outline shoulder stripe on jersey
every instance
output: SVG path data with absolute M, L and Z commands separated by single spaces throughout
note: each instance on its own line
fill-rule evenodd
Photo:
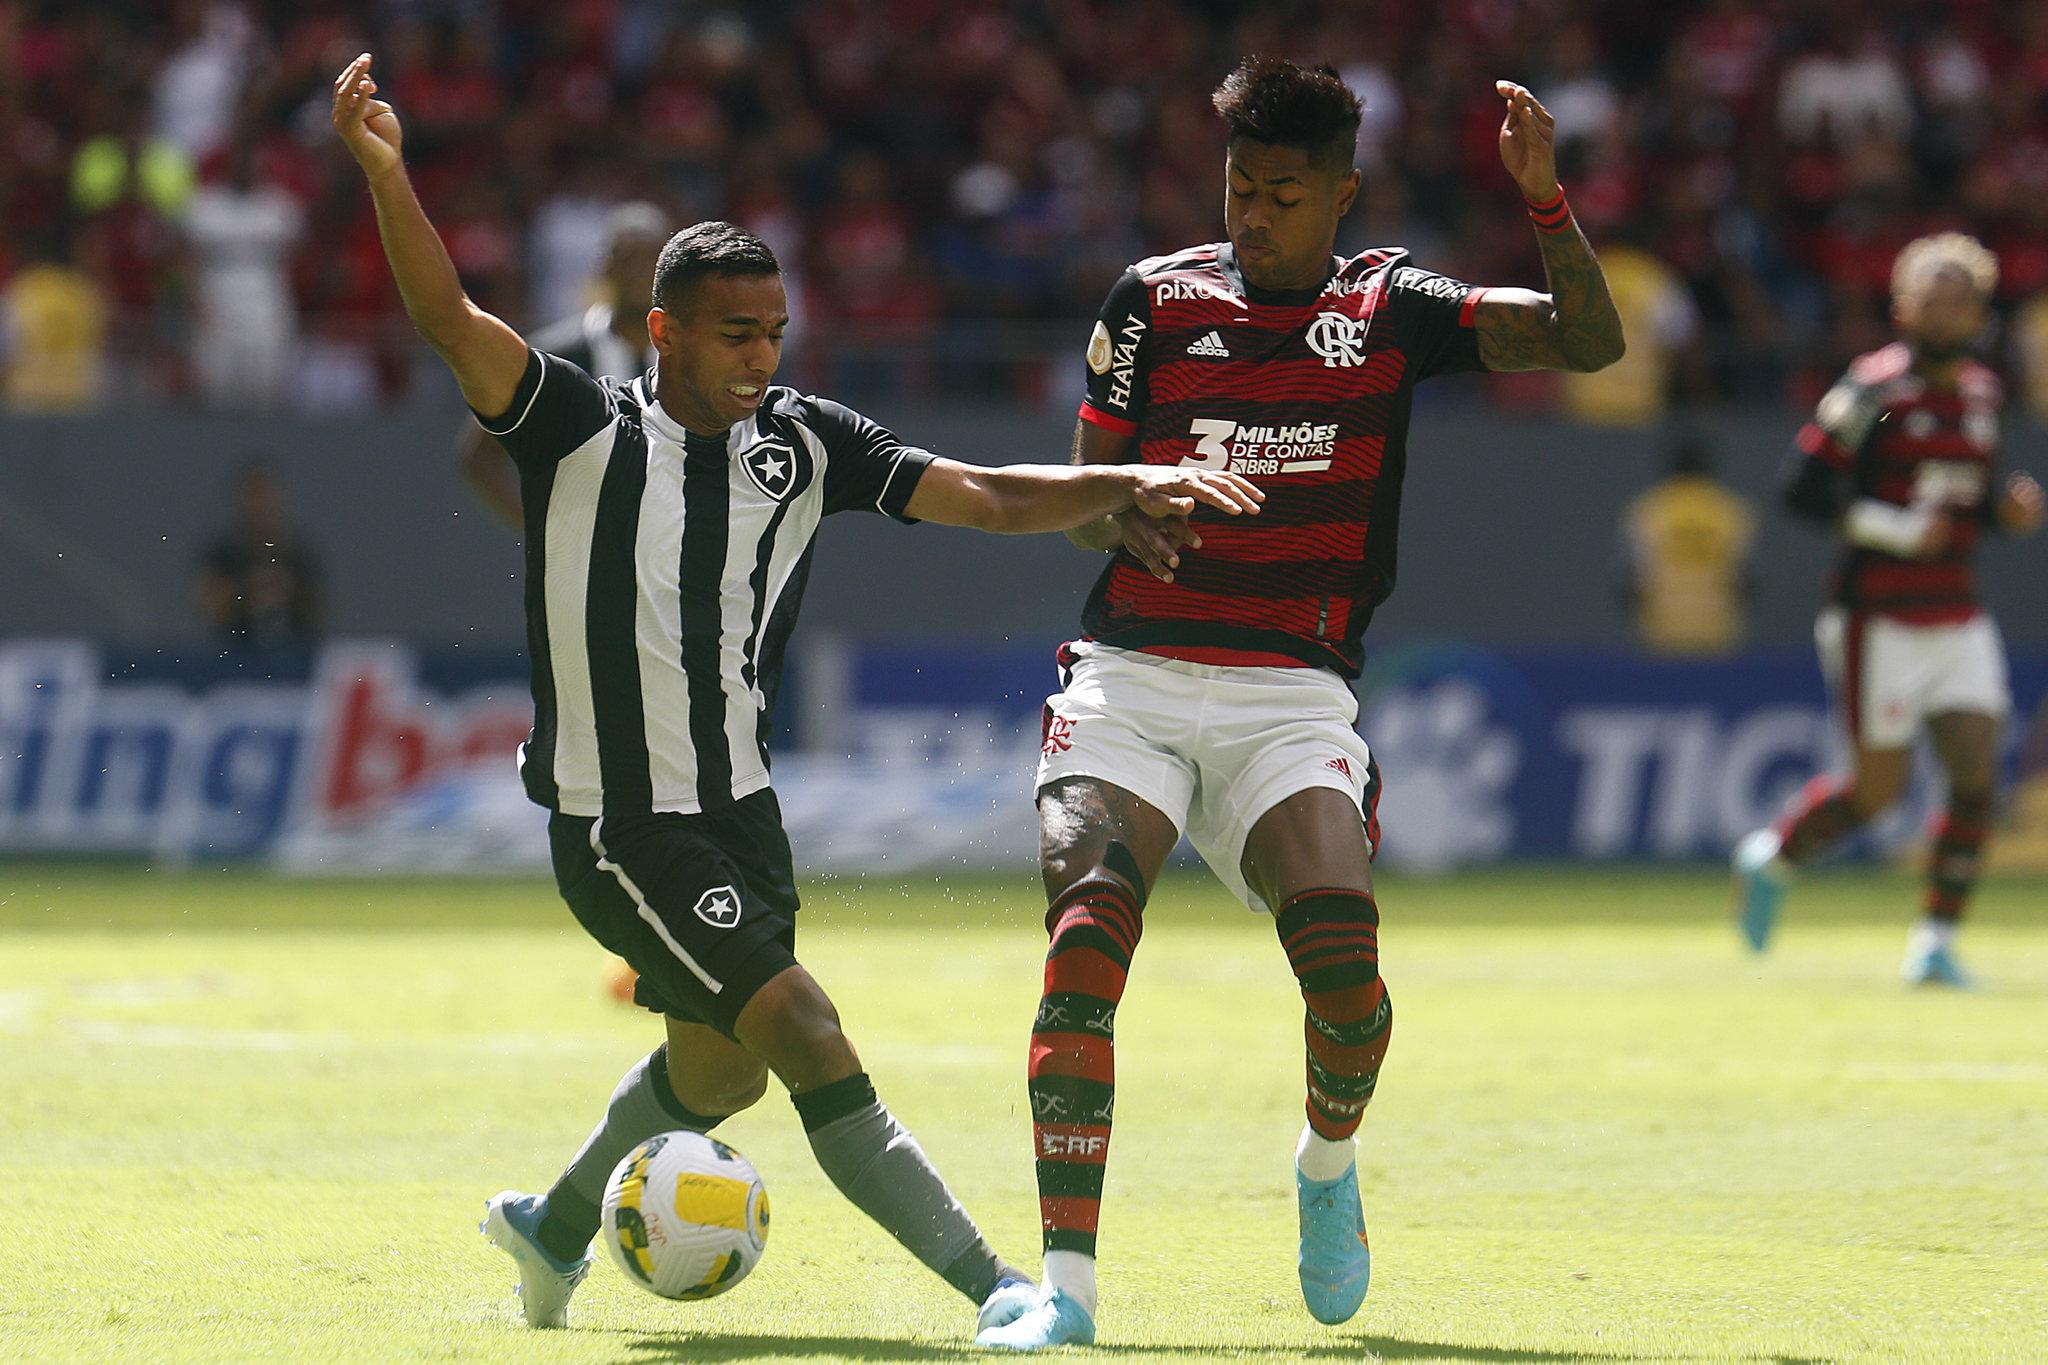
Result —
M 531 413 L 547 377 L 548 369 L 548 358 L 545 352 L 532 351 L 539 358 L 539 374 L 532 393 L 517 420 L 507 427 L 501 429 L 492 427 L 479 420 L 479 426 L 486 432 L 495 436 L 505 436 L 520 428 Z
M 886 513 L 886 505 L 889 499 L 889 493 L 895 482 L 910 448 L 905 446 L 898 454 L 893 462 L 874 503 L 875 511 Z

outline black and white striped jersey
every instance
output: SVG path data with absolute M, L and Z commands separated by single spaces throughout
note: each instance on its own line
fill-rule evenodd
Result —
M 822 516 L 849 509 L 877 510 L 908 522 L 905 507 L 932 456 L 837 403 L 771 385 L 754 416 L 718 437 L 687 432 L 654 401 L 652 378 L 599 381 L 558 357 L 535 350 L 508 411 L 480 420 L 519 466 L 526 536 L 526 601 L 535 723 L 519 759 L 526 790 L 542 806 L 580 816 L 716 810 L 769 785 L 764 730 L 810 565 L 813 539 Z

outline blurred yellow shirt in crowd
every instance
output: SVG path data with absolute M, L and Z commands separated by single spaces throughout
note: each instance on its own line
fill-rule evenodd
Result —
M 0 294 L 0 362 L 4 362 L 4 396 L 9 408 L 31 411 L 64 411 L 87 407 L 101 398 L 104 346 L 108 322 L 105 296 L 96 281 L 84 272 L 58 264 L 36 264 L 19 271 Z
M 1634 576 L 1639 633 L 1644 643 L 1656 652 L 1681 655 L 1712 655 L 1730 652 L 1740 644 L 1745 633 L 1743 572 L 1755 534 L 1755 518 L 1744 500 L 1707 476 L 1675 475 L 1638 496 L 1627 510 L 1625 530 Z
M 1616 244 L 1598 248 L 1599 259 L 1624 329 L 1628 349 L 1621 360 L 1597 372 L 1564 374 L 1564 403 L 1568 414 L 1579 420 L 1607 425 L 1647 425 L 1663 417 L 1678 353 L 1693 342 L 1698 330 L 1698 312 L 1680 278 L 1656 257 L 1630 245 Z

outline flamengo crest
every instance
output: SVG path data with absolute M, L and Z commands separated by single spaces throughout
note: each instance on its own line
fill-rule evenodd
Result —
M 1354 367 L 1365 362 L 1364 342 L 1368 328 L 1366 321 L 1333 311 L 1323 311 L 1309 326 L 1306 336 L 1307 343 L 1316 354 L 1323 357 L 1326 367 Z

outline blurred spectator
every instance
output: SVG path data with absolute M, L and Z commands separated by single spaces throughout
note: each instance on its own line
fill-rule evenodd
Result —
M 646 322 L 659 255 L 672 234 L 670 223 L 656 206 L 637 202 L 618 206 L 608 219 L 603 250 L 595 261 L 590 281 L 602 296 L 587 308 L 529 336 L 532 348 L 566 359 L 595 378 L 629 382 L 647 373 L 656 361 Z M 458 462 L 464 476 L 486 505 L 510 526 L 523 526 L 522 505 L 516 469 L 496 439 L 474 421 L 466 421 L 458 440 Z
M 1639 371 L 1673 363 L 1686 396 L 1798 399 L 1883 328 L 1883 272 L 1900 242 L 1942 226 L 1975 230 L 2007 262 L 2006 310 L 2048 290 L 2048 5 L 2010 0 L 1698 0 L 1660 7 L 1476 0 L 1441 6 L 1102 0 L 698 0 L 421 0 L 340 8 L 294 0 L 170 0 L 156 5 L 0 4 L 0 257 L 61 221 L 101 237 L 124 326 L 117 343 L 153 353 L 137 371 L 175 392 L 190 349 L 209 398 L 347 407 L 404 388 L 418 353 L 378 262 L 364 197 L 325 131 L 325 84 L 341 61 L 368 47 L 406 121 L 408 159 L 468 287 L 521 327 L 582 311 L 586 270 L 613 204 L 649 198 L 674 222 L 726 216 L 764 233 L 792 271 L 792 301 L 816 309 L 792 335 L 792 377 L 848 384 L 856 401 L 942 373 L 949 385 L 1033 394 L 1123 264 L 1217 234 L 1221 135 L 1207 102 L 1217 77 L 1248 50 L 1334 64 L 1368 101 L 1358 153 L 1378 222 L 1347 224 L 1345 244 L 1424 243 L 1431 266 L 1488 282 L 1534 282 L 1535 257 L 1497 169 L 1494 76 L 1528 80 L 1559 117 L 1561 172 L 1581 220 L 1602 242 L 1628 238 L 1670 271 L 1644 270 L 1656 331 Z M 224 387 L 225 352 L 186 341 L 194 325 L 221 330 L 218 197 L 204 204 L 205 261 L 162 249 L 191 195 L 192 171 L 254 151 L 261 185 L 290 194 L 321 228 L 296 234 L 280 201 L 256 207 L 231 252 L 261 258 L 231 291 L 253 296 L 279 361 Z M 1584 387 L 1475 385 L 1478 402 L 1529 402 Z M 1670 383 L 1633 384 L 1630 412 L 1653 411 Z M 280 381 L 295 330 L 308 339 L 297 381 Z
M 321 610 L 317 564 L 313 553 L 284 522 L 282 490 L 272 470 L 258 461 L 243 467 L 236 484 L 236 509 L 233 522 L 205 553 L 198 570 L 197 597 L 202 614 L 222 637 L 237 644 L 268 649 L 306 643 L 318 634 Z
M 230 149 L 221 181 L 203 185 L 193 196 L 183 224 L 194 254 L 194 312 L 191 357 L 205 397 L 215 404 L 271 404 L 283 399 L 296 359 L 297 313 L 287 268 L 290 253 L 303 231 L 303 212 L 297 200 L 282 188 L 259 180 L 255 151 L 245 144 Z
M 1623 359 L 1595 373 L 1568 373 L 1562 378 L 1566 410 L 1576 419 L 1607 425 L 1649 425 L 1664 418 L 1681 375 L 1694 359 L 1692 351 L 1698 332 L 1698 308 L 1679 276 L 1659 258 L 1632 242 L 1599 243 L 1599 256 L 1629 344 Z
M 104 349 L 109 319 L 106 293 L 93 273 L 69 260 L 73 247 L 70 237 L 56 232 L 45 241 L 38 255 L 0 290 L 0 365 L 7 407 L 21 412 L 72 412 L 95 404 L 104 397 Z
M 1755 535 L 1755 517 L 1745 501 L 1713 478 L 1711 453 L 1697 437 L 1685 437 L 1674 447 L 1668 477 L 1638 496 L 1626 511 L 1622 531 L 1629 572 L 1628 593 L 1643 645 L 1660 654 L 1694 656 L 1727 654 L 1742 644 L 1749 583 L 1747 563 Z

